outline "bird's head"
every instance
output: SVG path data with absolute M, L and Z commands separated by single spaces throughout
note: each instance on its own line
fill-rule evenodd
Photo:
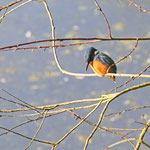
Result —
M 90 47 L 86 49 L 85 54 L 86 70 L 87 72 L 88 67 L 91 61 L 92 62 L 94 58 L 94 57 L 99 51 L 93 47 Z

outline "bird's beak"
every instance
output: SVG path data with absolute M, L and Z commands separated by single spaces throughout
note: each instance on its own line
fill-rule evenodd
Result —
M 87 71 L 90 61 L 88 61 L 86 65 L 86 71 Z

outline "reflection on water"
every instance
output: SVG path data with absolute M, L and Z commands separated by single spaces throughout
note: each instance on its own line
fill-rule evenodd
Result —
M 31 104 L 38 106 L 38 105 L 53 104 L 60 102 L 64 102 L 79 99 L 100 97 L 98 96 L 102 94 L 127 80 L 127 78 L 117 78 L 116 86 L 109 78 L 88 77 L 86 78 L 77 78 L 60 73 L 55 63 L 51 49 L 47 49 L 44 53 L 42 50 L 29 51 L 1 52 L 0 59 L 0 82 L 1 88 L 8 90 L 11 93 Z M 48 0 L 48 4 L 53 15 L 56 28 L 56 38 L 79 37 L 108 37 L 107 27 L 103 17 L 97 10 L 93 1 L 67 0 L 60 1 Z M 41 3 L 33 2 L 17 10 L 7 16 L 0 25 L 0 40 L 1 42 L 0 47 L 10 45 L 37 40 L 51 38 L 50 22 L 49 21 L 45 10 Z M 109 20 L 114 38 L 115 37 L 126 37 L 149 36 L 150 30 L 148 25 L 150 22 L 149 15 L 145 13 L 141 13 L 133 6 L 128 6 L 128 2 L 118 1 L 119 0 L 110 1 L 101 1 L 102 8 Z M 57 50 L 60 61 L 64 69 L 74 72 L 80 72 L 85 73 L 84 50 L 87 47 L 92 45 L 98 49 L 107 52 L 116 61 L 133 49 L 136 41 L 112 41 L 110 42 L 103 42 L 92 44 L 78 46 L 61 48 Z M 45 121 L 44 126 L 38 135 L 37 138 L 53 141 L 59 140 L 70 128 L 78 122 L 68 113 L 50 118 Z M 119 64 L 118 67 L 118 72 L 123 73 L 138 73 L 145 68 L 148 63 L 149 65 L 149 42 L 139 42 L 138 47 L 132 56 Z M 113 102 L 108 112 L 113 112 L 134 106 L 148 105 L 148 99 L 142 97 L 150 97 L 148 93 L 149 88 L 145 88 L 137 92 L 133 92 L 118 99 L 119 103 Z M 90 133 L 92 127 L 84 124 L 72 134 L 71 138 L 67 138 L 65 142 L 57 149 L 81 149 L 83 146 L 83 142 Z M 140 125 L 134 123 L 134 121 L 141 121 L 139 117 L 143 114 L 149 114 L 148 110 L 143 110 L 142 112 L 138 111 L 138 115 L 133 112 L 128 117 L 128 113 L 123 116 L 114 116 L 107 119 L 103 124 L 106 126 L 119 126 L 132 128 L 133 124 L 138 128 Z M 20 150 L 27 146 L 29 141 L 19 137 L 12 134 L 8 134 L 7 136 L 0 136 L 0 145 L 3 145 L 3 149 L 13 149 Z M 97 133 L 88 148 L 97 149 L 113 143 L 113 135 L 103 132 Z M 18 132 L 33 137 L 38 128 L 40 122 L 31 124 L 28 128 L 25 126 L 16 130 Z M 0 126 L 4 126 L 10 128 L 24 121 L 21 119 L 7 118 L 5 121 L 1 118 Z M 42 150 L 49 149 L 49 147 L 35 142 L 30 148 L 33 149 Z M 2 101 L 0 107 L 0 109 L 11 109 L 16 108 L 16 106 Z M 148 79 L 136 79 L 134 82 L 129 84 L 129 86 L 148 81 Z M 93 122 L 98 120 L 99 112 L 101 110 L 94 112 L 94 117 L 90 118 Z M 11 0 L 0 1 L 1 6 L 5 5 L 11 2 Z M 12 98 L 5 93 L 1 91 L 1 96 Z M 145 1 L 142 6 L 147 8 L 149 1 Z M 86 110 L 83 115 L 88 114 Z M 73 148 L 74 143 L 76 143 L 76 147 Z M 89 68 L 89 72 L 93 72 Z

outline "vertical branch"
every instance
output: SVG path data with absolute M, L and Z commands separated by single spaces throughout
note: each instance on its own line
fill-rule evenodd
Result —
M 109 38 L 112 39 L 111 30 L 108 20 L 101 8 L 97 1 L 98 0 L 94 0 L 96 5 L 98 8 L 98 9 L 102 14 L 105 20 L 108 27 L 109 34 Z
M 55 28 L 53 18 L 48 6 L 45 0 L 42 0 L 44 4 L 49 17 L 51 24 L 52 36 L 53 42 L 52 40 L 52 45 L 53 47 L 52 48 L 55 61 L 60 71 L 63 73 L 63 70 L 58 60 L 57 54 L 56 53 L 55 40 Z

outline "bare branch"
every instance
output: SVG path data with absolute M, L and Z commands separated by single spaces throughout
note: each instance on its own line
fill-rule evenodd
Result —
M 98 0 L 94 0 L 96 5 L 98 8 L 98 9 L 102 14 L 105 20 L 108 27 L 109 34 L 109 38 L 112 39 L 111 31 L 109 23 L 107 18 L 101 8 L 97 1 Z
M 0 11 L 3 9 L 10 7 L 22 1 L 23 0 L 18 0 L 16 1 L 11 3 L 5 6 L 0 7 Z
M 34 139 L 34 141 L 41 143 L 47 144 L 50 145 L 55 145 L 55 143 L 47 141 L 37 140 L 39 139 Z M 33 139 L 29 137 L 14 131 L 10 131 L 10 132 L 20 136 L 26 139 L 32 140 Z M 0 130 L 1 129 L 8 131 L 10 130 L 6 128 L 0 126 Z
M 28 145 L 25 149 L 26 150 L 30 147 L 36 137 L 43 125 L 46 115 L 48 111 L 47 111 L 43 113 L 45 115 L 41 118 L 43 118 L 38 129 L 36 133 L 29 144 Z
M 139 9 L 139 10 L 147 13 L 150 14 L 150 11 L 147 10 L 142 7 L 134 2 L 130 0 L 128 0 L 129 2 Z
M 141 144 L 145 135 L 147 131 L 150 126 L 150 120 L 148 120 L 147 124 L 146 124 L 141 133 L 137 143 L 136 146 L 135 150 L 139 150 Z

